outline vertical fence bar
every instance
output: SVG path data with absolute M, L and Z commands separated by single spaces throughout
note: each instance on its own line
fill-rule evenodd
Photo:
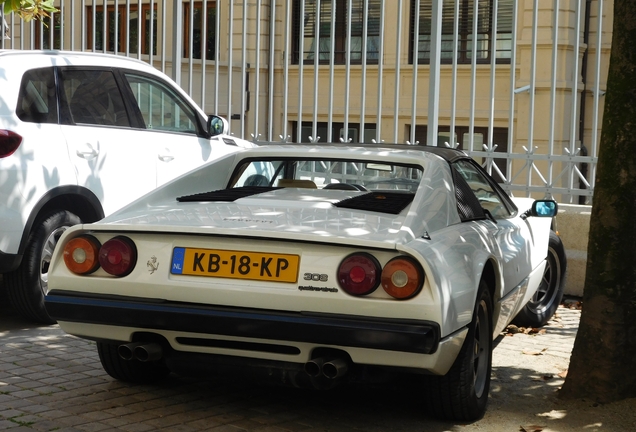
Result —
M 247 20 L 248 2 L 243 2 L 243 14 L 242 47 L 241 74 L 241 110 L 240 114 L 241 120 L 240 119 L 241 129 L 241 138 L 245 138 L 245 130 L 246 124 L 245 120 L 246 112 L 246 97 L 248 89 L 247 86 L 247 50 Z
M 393 143 L 398 143 L 398 132 L 399 110 L 400 75 L 401 38 L 402 24 L 402 4 L 403 0 L 398 0 L 398 17 L 396 29 L 396 61 L 395 68 L 394 101 L 394 112 Z M 419 35 L 415 36 L 419 38 Z
M 330 48 L 329 71 L 329 87 L 328 128 L 327 126 L 328 132 L 327 142 L 331 142 L 335 141 L 333 137 L 333 120 L 334 84 L 335 56 L 335 29 L 336 23 L 335 0 L 333 0 L 331 4 L 330 29 Z
M 572 112 L 570 128 L 570 139 L 569 152 L 571 156 L 576 155 L 576 135 L 578 120 L 577 112 L 578 98 L 579 70 L 579 61 L 581 16 L 581 2 L 576 1 L 575 16 L 576 21 L 575 25 L 574 40 L 572 78 L 572 87 L 571 85 L 572 97 L 571 112 Z M 573 198 L 572 193 L 574 186 L 575 163 L 569 162 L 568 184 L 569 196 L 569 201 L 572 202 Z
M 201 108 L 207 113 L 205 106 L 206 98 L 206 77 L 207 55 L 207 42 L 208 36 L 207 34 L 208 28 L 207 24 L 208 4 L 207 0 L 202 1 L 202 19 L 201 28 L 202 36 L 201 40 L 202 44 L 201 49 Z
M 228 49 L 228 64 L 227 68 L 228 72 L 228 120 L 229 125 L 231 131 L 232 106 L 232 93 L 233 71 L 233 41 L 234 35 L 233 31 L 234 27 L 234 5 L 233 0 L 230 0 L 229 5 L 229 10 Z
M 215 52 L 214 59 L 215 63 L 214 68 L 214 87 L 215 91 L 214 102 L 214 114 L 219 115 L 219 86 L 220 52 L 220 38 L 218 37 L 221 33 L 220 28 L 221 21 L 220 16 L 222 10 L 220 2 L 216 2 L 215 5 L 216 9 L 215 24 L 215 33 L 217 36 L 215 39 Z
M 118 0 L 114 0 L 114 37 L 113 41 L 114 53 L 116 55 L 118 55 L 119 50 L 118 46 L 119 42 L 119 16 L 118 11 L 119 9 Z
M 97 0 L 92 0 L 91 5 L 91 24 L 92 22 L 91 29 L 91 51 L 94 52 L 96 51 L 96 4 Z
M 183 42 L 183 34 L 182 30 L 183 16 L 183 6 L 181 0 L 173 1 L 172 31 L 173 36 L 172 41 L 173 44 L 172 49 L 172 78 L 177 84 L 181 86 L 181 49 Z M 128 51 L 128 43 L 127 45 L 127 53 Z
M 296 142 L 302 142 L 302 109 L 303 95 L 304 53 L 304 41 L 305 25 L 304 21 L 305 11 L 305 0 L 300 1 L 300 27 L 298 45 L 299 46 L 298 53 L 298 83 L 299 81 L 298 90 L 298 116 L 296 136 Z
M 455 148 L 457 141 L 455 138 L 455 130 L 457 102 L 457 93 L 458 55 L 459 24 L 459 4 L 460 0 L 455 0 L 454 5 L 454 16 L 453 39 L 451 83 L 451 100 L 450 113 L 449 144 L 451 148 Z M 514 71 L 514 66 L 511 67 Z
M 276 69 L 275 66 L 275 42 L 276 20 L 276 0 L 270 0 L 270 15 L 269 38 L 269 57 L 268 62 L 269 66 L 268 71 L 268 114 L 266 123 L 267 137 L 268 142 L 273 142 L 273 129 L 274 121 L 273 123 L 274 103 L 274 74 Z
M 498 12 L 498 0 L 493 0 L 493 6 L 492 32 L 490 58 L 491 56 L 491 67 L 492 69 L 490 79 L 490 103 L 488 127 L 488 139 L 487 148 L 489 152 L 494 152 L 494 136 L 493 138 L 494 129 L 496 81 L 497 47 L 497 36 Z M 486 158 L 486 168 L 488 173 L 492 175 L 492 166 L 494 162 L 494 154 L 492 158 Z
M 417 118 L 416 120 L 417 100 L 418 68 L 419 62 L 419 39 L 420 5 L 420 0 L 415 0 L 414 24 L 413 22 L 414 29 L 413 48 L 412 54 L 413 58 L 412 73 L 412 83 L 411 118 L 410 143 L 414 145 L 417 144 L 415 139 Z M 433 1 L 432 4 L 433 9 L 434 8 L 441 3 Z M 431 68 L 429 78 L 432 78 L 433 73 Z
M 288 90 L 289 71 L 290 45 L 289 28 L 291 24 L 291 0 L 286 0 L 285 21 L 285 26 L 284 24 L 285 32 L 284 38 L 285 48 L 283 58 L 283 73 L 284 77 L 283 84 L 283 104 L 282 128 L 282 139 L 285 143 L 287 139 L 288 117 L 288 103 L 287 105 L 289 91 Z
M 380 0 L 380 30 L 379 28 L 380 35 L 380 42 L 378 54 L 378 76 L 377 99 L 376 129 L 376 142 L 382 142 L 381 136 L 382 128 L 383 81 L 384 46 L 385 26 L 385 0 Z
M 527 150 L 528 154 L 534 154 L 534 120 L 536 84 L 536 65 L 538 29 L 538 0 L 534 0 L 533 5 L 533 17 L 532 32 L 531 51 L 530 74 L 529 103 L 529 124 Z M 533 161 L 530 161 L 530 165 L 528 165 L 527 182 L 527 196 L 530 196 L 529 188 L 532 184 L 532 165 Z
M 162 0 L 162 44 L 161 53 L 162 51 L 161 58 L 161 70 L 164 74 L 166 71 L 166 60 L 167 54 L 166 50 L 167 30 L 167 20 L 168 18 L 167 13 L 167 9 L 166 0 Z
M 107 0 L 103 0 L 103 4 L 102 6 L 103 10 L 102 37 L 102 43 L 103 53 L 107 53 L 107 37 L 108 13 L 108 9 Z
M 594 88 L 593 118 L 592 125 L 592 149 L 591 156 L 595 158 L 598 154 L 598 133 L 600 96 L 601 74 L 602 35 L 603 27 L 603 12 L 604 0 L 598 0 L 598 9 L 597 16 L 598 22 L 597 27 L 596 50 L 596 57 L 595 74 L 596 78 Z M 590 163 L 590 183 L 593 191 L 595 184 L 595 178 L 596 164 Z
M 5 38 L 7 34 L 6 24 L 5 20 L 4 5 L 0 4 L 0 49 L 4 49 L 5 47 Z
M 347 0 L 347 14 L 346 37 L 346 46 L 345 85 L 345 92 L 344 123 L 343 134 L 344 132 L 343 141 L 347 144 L 349 141 L 348 131 L 349 127 L 349 110 L 350 106 L 349 101 L 349 95 L 351 76 L 351 25 L 352 19 L 351 15 L 352 11 L 352 0 Z
M 260 82 L 260 68 L 261 32 L 261 0 L 257 0 L 256 5 L 257 10 L 256 11 L 256 45 L 255 66 L 254 99 L 253 108 L 254 106 L 254 139 L 258 140 L 259 135 L 258 131 L 259 127 L 259 104 Z
M 192 81 L 193 73 L 194 39 L 194 25 L 195 5 L 194 0 L 190 0 L 189 4 L 188 19 L 189 26 L 188 35 L 188 95 L 192 97 L 193 95 L 193 79 Z
M 505 182 L 507 185 L 511 185 L 512 173 L 512 160 L 511 156 L 513 152 L 514 141 L 515 111 L 515 104 L 516 72 L 517 35 L 518 27 L 518 2 L 513 0 L 512 33 L 511 38 L 510 81 L 509 91 L 510 95 L 508 121 L 508 142 L 507 157 L 506 161 L 507 165 L 507 173 L 508 177 Z
M 152 67 L 153 64 L 154 46 L 154 20 L 155 16 L 154 7 L 154 0 L 150 0 L 150 14 L 149 45 L 148 49 L 149 53 L 149 63 Z M 205 38 L 202 39 L 205 40 Z
M 130 1 L 132 0 L 126 0 L 126 7 L 125 20 L 126 18 L 125 31 L 126 38 L 125 45 L 126 43 L 125 52 L 125 56 L 128 57 L 130 56 Z
M 550 114 L 548 152 L 551 156 L 554 152 L 554 142 L 556 110 L 556 84 L 557 78 L 559 27 L 559 16 L 560 0 L 554 0 L 553 32 L 552 55 L 552 70 L 551 79 Z M 553 176 L 553 160 L 548 160 L 548 186 L 552 188 Z
M 137 32 L 137 58 L 141 60 L 142 54 L 142 45 L 145 40 L 142 34 L 142 20 L 144 20 L 142 0 L 138 0 L 138 9 Z
M 361 93 L 360 122 L 358 142 L 362 143 L 365 142 L 364 137 L 365 125 L 366 83 L 367 61 L 367 46 L 368 24 L 368 2 L 363 2 L 363 28 L 361 44 L 362 55 L 361 76 Z
M 427 139 L 426 145 L 431 146 L 437 146 L 439 122 L 439 112 L 441 60 L 442 26 L 443 2 L 438 2 L 434 1 L 432 5 L 431 30 L 431 36 L 432 42 L 430 50 L 430 74 L 429 85 L 428 108 Z
M 314 29 L 315 33 L 314 40 L 314 101 L 313 110 L 312 133 L 312 139 L 309 141 L 318 142 L 317 131 L 318 101 L 319 75 L 320 35 L 321 11 L 321 0 L 316 0 L 315 24 Z
M 474 138 L 475 116 L 476 86 L 477 56 L 477 47 L 478 23 L 479 3 L 478 1 L 474 1 L 472 30 L 473 40 L 471 52 L 471 83 L 470 98 L 469 121 L 469 151 L 474 152 Z

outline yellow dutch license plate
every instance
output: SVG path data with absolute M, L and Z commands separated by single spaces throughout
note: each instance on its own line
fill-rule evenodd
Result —
M 223 250 L 174 247 L 171 268 L 171 274 L 218 277 L 227 278 L 284 282 L 297 283 L 300 256 L 296 255 Z

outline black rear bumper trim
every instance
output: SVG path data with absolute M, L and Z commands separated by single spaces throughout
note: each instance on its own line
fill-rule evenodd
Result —
M 272 340 L 343 346 L 427 354 L 432 354 L 437 350 L 440 332 L 437 323 L 417 320 L 381 319 L 347 315 L 301 312 L 288 312 L 181 303 L 115 296 L 88 296 L 83 294 L 52 291 L 46 297 L 45 302 L 48 314 L 57 321 L 77 322 L 91 324 L 135 327 L 147 330 L 165 330 Z

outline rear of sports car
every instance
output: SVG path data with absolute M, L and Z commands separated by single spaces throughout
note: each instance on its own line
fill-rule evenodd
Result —
M 399 252 L 395 248 L 309 242 L 270 240 L 216 234 L 112 231 L 100 227 L 87 230 L 78 227 L 71 229 L 60 244 L 55 261 L 55 274 L 47 300 L 47 310 L 68 333 L 113 345 L 122 359 L 163 360 L 171 369 L 192 368 L 187 354 L 198 361 L 203 354 L 213 355 L 206 360 L 206 364 L 241 361 L 298 373 L 313 378 L 337 379 L 356 365 L 393 366 L 444 374 L 462 342 L 455 338 L 440 339 L 440 309 L 422 265 L 414 256 Z

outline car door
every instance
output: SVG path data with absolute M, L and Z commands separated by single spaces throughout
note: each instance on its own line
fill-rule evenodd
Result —
M 502 264 L 504 286 L 501 295 L 504 299 L 523 283 L 532 270 L 530 259 L 530 243 L 531 235 L 528 224 L 524 223 L 504 195 L 472 160 L 461 160 L 453 164 L 454 168 L 468 184 L 484 211 L 489 214 L 490 218 L 482 222 L 500 249 Z M 514 305 L 514 299 L 510 299 L 510 303 Z
M 159 77 L 134 71 L 122 71 L 122 80 L 142 119 L 143 126 L 147 133 L 146 139 L 153 144 L 156 156 L 157 172 L 156 182 L 159 186 L 207 162 L 232 151 L 233 147 L 225 144 L 219 140 L 211 140 L 205 130 L 206 120 L 194 106 L 176 88 L 174 84 Z
M 155 147 L 143 129 L 136 127 L 134 117 L 129 116 L 131 109 L 125 103 L 112 68 L 86 67 L 60 67 L 58 76 L 61 88 L 61 112 L 62 128 L 68 144 L 71 159 L 75 168 L 78 184 L 91 190 L 101 201 L 105 214 L 109 214 L 155 188 L 156 184 L 156 156 Z

